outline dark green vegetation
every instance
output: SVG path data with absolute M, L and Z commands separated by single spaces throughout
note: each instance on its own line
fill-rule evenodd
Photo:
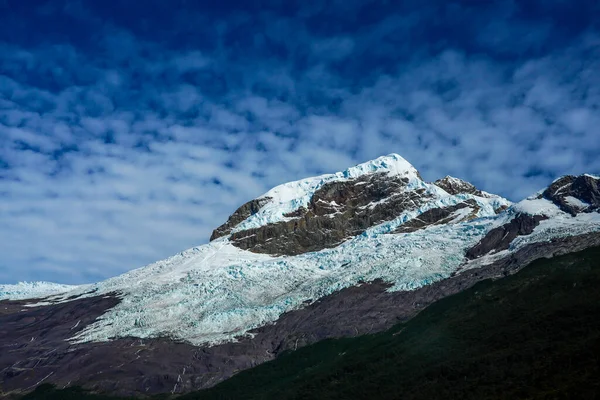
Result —
M 470 289 L 435 303 L 407 323 L 398 325 L 384 333 L 354 338 L 324 341 L 281 356 L 276 360 L 243 372 L 211 389 L 182 396 L 179 400 L 236 399 L 522 399 L 585 399 L 600 398 L 600 247 L 550 260 L 539 260 L 513 276 L 494 281 L 484 281 Z M 45 397 L 27 396 L 23 399 L 69 399 L 62 390 Z M 99 400 L 106 397 L 78 397 Z

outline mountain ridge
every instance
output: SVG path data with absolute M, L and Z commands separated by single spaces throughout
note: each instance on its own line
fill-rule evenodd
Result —
M 123 393 L 185 391 L 213 385 L 238 371 L 275 358 L 277 354 L 331 337 L 350 336 L 388 329 L 399 320 L 410 318 L 435 300 L 467 288 L 482 279 L 509 275 L 535 259 L 580 250 L 600 244 L 599 178 L 589 175 L 560 177 L 545 189 L 518 203 L 479 190 L 469 183 L 449 176 L 432 183 L 424 182 L 416 169 L 401 157 L 393 154 L 339 172 L 280 185 L 238 208 L 224 224 L 214 230 L 211 242 L 187 250 L 169 258 L 94 284 L 69 287 L 51 284 L 0 285 L 0 310 L 5 303 L 6 313 L 0 316 L 11 329 L 0 346 L 8 349 L 18 337 L 45 335 L 45 323 L 21 325 L 22 318 L 37 320 L 47 314 L 62 316 L 62 333 L 26 345 L 18 355 L 34 360 L 23 371 L 0 357 L 4 385 L 21 391 L 50 373 L 49 382 L 86 382 L 93 370 L 120 367 L 127 378 L 123 388 L 112 387 L 108 380 L 93 381 L 103 390 Z M 55 349 L 58 356 L 68 354 L 90 367 L 75 371 L 62 364 L 61 357 L 39 364 L 35 354 Z M 97 304 L 98 314 L 84 324 L 73 313 L 73 304 Z M 169 378 L 161 379 L 156 357 L 164 357 Z M 106 366 L 88 358 L 100 350 L 109 356 Z M 135 374 L 141 369 L 154 379 L 139 380 Z M 136 350 L 146 354 L 140 362 Z M 199 360 L 189 354 L 202 354 Z

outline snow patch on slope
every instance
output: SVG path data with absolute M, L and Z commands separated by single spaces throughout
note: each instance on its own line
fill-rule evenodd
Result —
M 584 209 L 588 208 L 591 205 L 575 197 L 571 196 L 567 196 L 563 199 L 570 205 L 577 208 Z
M 554 209 L 543 202 L 536 201 L 532 203 L 526 200 L 516 204 L 508 210 L 507 215 L 515 215 L 519 213 L 528 211 L 532 215 L 545 215 L 551 218 L 540 221 L 539 225 L 535 227 L 531 234 L 523 236 L 517 236 L 511 243 L 509 248 L 495 253 L 491 253 L 470 261 L 462 267 L 460 271 L 474 268 L 478 268 L 490 264 L 507 256 L 511 253 L 515 252 L 530 244 L 542 242 L 547 242 L 553 239 L 581 235 L 593 232 L 600 232 L 600 213 L 584 213 L 578 214 L 574 217 L 569 214 L 562 211 L 550 201 L 543 199 L 539 199 L 554 205 Z M 511 219 L 512 217 L 502 222 L 496 223 L 494 227 L 499 226 Z M 526 204 L 524 208 L 522 203 Z
M 544 198 L 539 198 L 531 197 L 514 204 L 511 208 L 517 213 L 525 213 L 531 215 L 545 215 L 549 217 L 553 217 L 565 214 L 562 210 L 551 201 Z

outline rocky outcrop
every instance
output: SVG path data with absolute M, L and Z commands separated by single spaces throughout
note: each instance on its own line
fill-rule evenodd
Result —
M 584 175 L 576 176 L 568 175 L 555 180 L 542 194 L 543 197 L 551 201 L 558 206 L 561 210 L 574 216 L 581 212 L 591 212 L 600 210 L 600 179 L 594 177 L 589 175 Z
M 419 207 L 431 198 L 424 189 L 405 190 L 409 179 L 398 177 L 389 177 L 385 172 L 361 176 L 356 179 L 326 183 L 314 193 L 308 205 L 286 215 L 290 219 L 252 229 L 234 232 L 230 237 L 232 244 L 245 250 L 276 255 L 294 255 L 336 246 L 349 238 L 360 234 L 370 227 L 395 218 L 405 211 Z
M 481 197 L 486 197 L 488 196 L 478 189 L 475 186 L 468 182 L 449 176 L 447 176 L 434 182 L 435 185 L 441 188 L 451 195 L 464 194 L 470 194 L 475 195 Z
M 482 240 L 476 245 L 467 251 L 466 256 L 469 259 L 474 259 L 489 253 L 508 249 L 512 241 L 518 236 L 528 235 L 532 233 L 535 227 L 543 220 L 549 218 L 542 215 L 530 215 L 522 213 L 518 215 L 509 222 L 488 232 Z
M 212 233 L 210 239 L 211 241 L 220 237 L 230 234 L 232 229 L 237 225 L 252 215 L 258 212 L 270 199 L 269 197 L 261 197 L 263 198 L 254 199 L 246 203 L 237 209 L 229 218 L 227 222 L 215 229 Z
M 499 214 L 507 210 L 510 207 L 507 205 L 502 205 L 494 210 L 495 214 Z
M 452 222 L 456 223 L 475 218 L 480 208 L 475 200 L 470 199 L 455 205 L 442 208 L 435 208 L 427 211 L 401 225 L 394 231 L 391 233 L 409 233 L 434 225 L 439 225 Z M 457 215 L 456 211 L 468 208 L 469 212 L 464 215 Z

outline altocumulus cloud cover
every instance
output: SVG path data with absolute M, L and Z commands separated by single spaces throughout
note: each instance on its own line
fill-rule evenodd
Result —
M 78 284 L 105 278 L 206 242 L 212 229 L 222 223 L 238 205 L 285 181 L 337 170 L 394 151 L 406 157 L 430 181 L 449 174 L 469 180 L 481 188 L 517 200 L 545 186 L 558 175 L 600 171 L 600 9 L 596 1 L 348 1 L 311 2 L 297 1 L 242 2 L 144 1 L 41 1 L 1 0 L 0 9 L 0 283 L 39 279 Z

